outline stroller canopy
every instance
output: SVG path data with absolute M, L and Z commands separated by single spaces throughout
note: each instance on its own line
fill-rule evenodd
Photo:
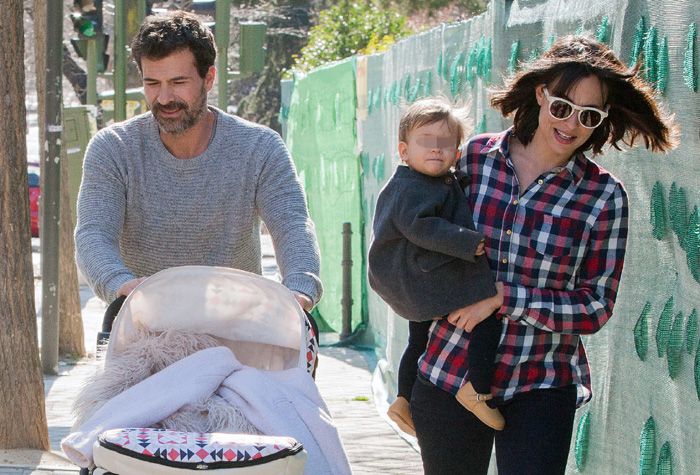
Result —
M 229 347 L 243 364 L 261 369 L 282 370 L 297 366 L 306 367 L 306 354 L 307 338 L 304 313 L 289 290 L 280 284 L 255 274 L 230 268 L 199 266 L 181 266 L 160 271 L 142 282 L 126 299 L 113 325 L 106 358 L 121 350 L 133 337 L 138 328 L 154 331 L 177 330 L 211 335 L 219 339 L 222 345 Z

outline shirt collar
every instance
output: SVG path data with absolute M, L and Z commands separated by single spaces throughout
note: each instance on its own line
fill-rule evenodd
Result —
M 509 150 L 510 144 L 510 139 L 513 133 L 513 127 L 511 127 L 500 133 L 493 135 L 484 145 L 480 154 L 485 154 L 488 158 L 495 159 L 499 157 L 510 159 L 510 154 Z M 565 170 L 568 174 L 569 178 L 577 185 L 583 177 L 586 166 L 587 160 L 586 156 L 581 152 L 576 152 L 568 162 L 564 166 L 559 168 L 555 173 L 557 173 Z

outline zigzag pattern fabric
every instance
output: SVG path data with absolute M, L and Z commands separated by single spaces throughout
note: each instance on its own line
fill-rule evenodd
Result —
M 152 428 L 126 428 L 106 431 L 99 437 L 99 443 L 104 446 L 122 452 L 126 451 L 143 456 L 175 462 L 193 464 L 225 462 L 248 462 L 295 452 L 301 450 L 301 446 L 295 439 L 288 437 L 275 437 L 241 434 L 186 432 Z

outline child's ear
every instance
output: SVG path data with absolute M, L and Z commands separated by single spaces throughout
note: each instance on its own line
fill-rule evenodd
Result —
M 456 166 L 458 162 L 461 157 L 461 149 L 459 148 L 457 148 L 455 155 L 454 163 L 453 166 Z
M 405 161 L 406 157 L 407 149 L 408 147 L 406 142 L 400 141 L 398 144 L 398 148 L 399 156 L 402 161 Z

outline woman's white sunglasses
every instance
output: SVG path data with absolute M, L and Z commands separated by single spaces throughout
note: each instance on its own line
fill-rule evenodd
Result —
M 547 88 L 543 88 L 543 92 L 549 104 L 549 113 L 554 119 L 561 120 L 565 120 L 571 117 L 575 111 L 578 111 L 578 121 L 584 127 L 590 129 L 596 129 L 608 115 L 609 105 L 604 111 L 593 107 L 587 107 L 579 106 L 563 98 L 552 96 L 548 93 Z

